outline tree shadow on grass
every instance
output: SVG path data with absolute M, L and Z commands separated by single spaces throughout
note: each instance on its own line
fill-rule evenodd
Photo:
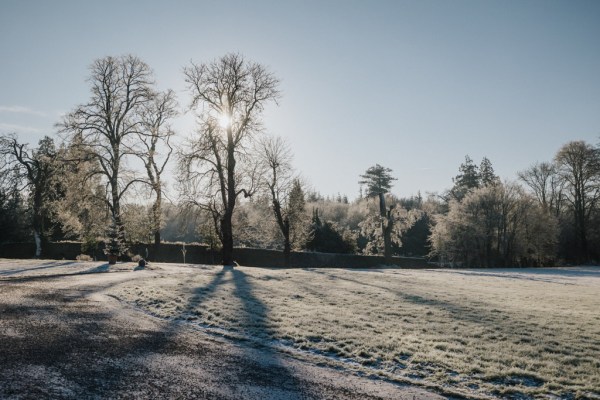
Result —
M 81 275 L 77 277 L 47 278 L 49 285 L 33 286 L 27 281 L 7 281 L 3 291 L 8 297 L 0 297 L 0 334 L 7 333 L 0 346 L 0 397 L 25 396 L 40 398 L 117 398 L 128 397 L 151 398 L 195 398 L 228 399 L 249 397 L 258 398 L 308 399 L 321 397 L 303 380 L 296 375 L 270 341 L 274 332 L 269 324 L 268 308 L 256 295 L 249 276 L 242 271 L 226 269 L 217 273 L 207 285 L 196 288 L 187 308 L 194 308 L 214 295 L 222 284 L 233 283 L 233 296 L 240 299 L 239 323 L 255 337 L 223 352 L 218 341 L 213 342 L 194 335 L 180 319 L 128 319 L 128 312 L 122 314 L 112 307 L 107 307 L 93 295 L 104 292 L 112 286 L 128 281 L 129 276 L 124 274 L 108 274 Z M 21 298 L 16 301 L 6 301 L 12 294 Z M 6 333 L 1 330 L 6 326 L 12 327 Z
M 269 323 L 269 309 L 256 295 L 250 277 L 241 270 L 230 267 L 222 267 L 207 284 L 193 289 L 192 294 L 179 315 L 172 318 L 168 325 L 167 333 L 163 346 L 176 335 L 178 330 L 200 306 L 218 293 L 221 286 L 232 283 L 233 289 L 232 295 L 239 300 L 240 306 L 237 323 L 242 331 L 232 331 L 231 336 L 224 334 L 229 338 L 241 338 L 243 342 L 233 342 L 239 345 L 242 355 L 236 365 L 235 371 L 229 371 L 228 374 L 234 374 L 237 382 L 244 387 L 261 387 L 265 390 L 270 391 L 269 398 L 277 399 L 281 398 L 292 399 L 317 399 L 321 397 L 303 383 L 286 364 L 281 355 L 275 347 L 273 339 L 275 333 Z M 221 331 L 227 331 L 225 327 Z
M 55 262 L 48 262 L 40 265 L 23 267 L 22 265 L 17 268 L 6 270 L 0 271 L 0 276 L 7 276 L 39 270 L 60 267 L 61 267 L 78 263 L 75 261 L 57 261 Z
M 215 274 L 214 278 L 206 285 L 195 288 L 192 293 L 192 297 L 188 301 L 187 308 L 186 306 L 185 311 L 190 311 L 194 310 L 197 306 L 212 296 L 219 286 L 227 280 L 226 275 L 226 270 L 224 269 Z
M 534 324 L 534 322 L 515 319 L 511 314 L 501 309 L 490 307 L 486 304 L 481 302 L 462 303 L 439 299 L 432 297 L 426 297 L 418 294 L 406 292 L 381 285 L 361 281 L 353 278 L 334 275 L 325 271 L 320 271 L 316 270 L 312 272 L 332 278 L 374 288 L 374 289 L 388 292 L 403 300 L 419 306 L 430 307 L 436 309 L 441 312 L 446 312 L 450 314 L 452 320 L 461 321 L 486 328 L 490 331 L 501 333 L 508 336 L 513 336 L 518 332 L 526 332 L 530 330 Z
M 0 296 L 0 335 L 8 334 L 0 343 L 0 398 L 12 397 L 51 398 L 224 398 L 218 392 L 182 378 L 157 360 L 183 359 L 188 361 L 192 368 L 203 359 L 192 353 L 188 342 L 181 343 L 178 338 L 182 326 L 174 321 L 140 320 L 128 320 L 127 315 L 121 316 L 111 307 L 107 308 L 90 296 L 123 282 L 124 275 L 118 274 L 105 279 L 96 274 L 92 281 L 81 280 L 74 286 L 72 281 L 57 281 L 57 277 L 46 278 L 52 285 L 33 288 L 28 281 L 5 281 L 1 290 L 6 297 Z M 7 301 L 12 295 L 18 301 Z M 4 326 L 11 327 L 4 333 Z
M 234 286 L 233 294 L 240 302 L 241 308 L 237 322 L 244 334 L 249 340 L 242 348 L 246 355 L 247 363 L 240 368 L 237 375 L 240 382 L 252 385 L 260 385 L 277 391 L 271 395 L 275 398 L 297 399 L 320 398 L 314 392 L 285 365 L 281 354 L 275 349 L 273 340 L 275 333 L 269 322 L 269 308 L 255 295 L 253 286 L 248 275 L 241 270 L 225 266 L 208 285 L 195 290 L 195 294 L 190 301 L 190 305 L 196 306 L 214 292 L 219 284 L 232 280 Z

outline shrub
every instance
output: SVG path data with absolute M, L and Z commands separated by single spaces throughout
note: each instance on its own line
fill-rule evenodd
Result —
M 81 254 L 76 257 L 77 262 L 78 261 L 93 261 L 92 257 L 86 254 Z

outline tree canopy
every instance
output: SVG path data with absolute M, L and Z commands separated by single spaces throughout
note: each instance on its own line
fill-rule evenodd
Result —
M 360 185 L 365 185 L 365 190 L 364 195 L 367 197 L 375 197 L 387 193 L 391 190 L 393 182 L 398 179 L 391 175 L 392 170 L 377 164 L 376 165 L 368 168 L 365 174 L 361 175 Z

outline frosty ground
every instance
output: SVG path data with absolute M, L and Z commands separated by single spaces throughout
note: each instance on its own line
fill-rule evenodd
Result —
M 445 396 L 536 398 L 600 398 L 600 268 L 589 267 L 525 270 L 269 269 L 191 265 L 153 264 L 146 271 L 133 271 L 134 263 L 117 264 L 2 260 L 0 264 L 0 363 L 0 397 L 79 396 L 87 393 L 132 398 L 161 393 L 169 397 L 230 398 L 241 397 L 306 398 L 434 398 L 432 391 Z M 42 336 L 32 344 L 26 341 L 36 329 Z M 44 392 L 38 381 L 45 383 L 58 392 Z M 87 370 L 83 377 L 72 376 Z

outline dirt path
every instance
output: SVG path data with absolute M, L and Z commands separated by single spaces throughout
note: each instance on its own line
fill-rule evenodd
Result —
M 14 268 L 0 277 L 0 399 L 78 398 L 124 398 L 129 399 L 164 398 L 239 399 L 440 399 L 444 397 L 420 389 L 357 376 L 300 361 L 267 348 L 259 349 L 206 335 L 184 323 L 160 320 L 124 305 L 106 294 L 111 287 L 142 276 L 151 278 L 155 271 L 91 273 L 80 265 L 68 265 L 69 271 L 57 270 L 53 275 L 52 264 L 43 265 L 43 274 L 39 274 L 40 268 L 30 265 L 26 268 Z

